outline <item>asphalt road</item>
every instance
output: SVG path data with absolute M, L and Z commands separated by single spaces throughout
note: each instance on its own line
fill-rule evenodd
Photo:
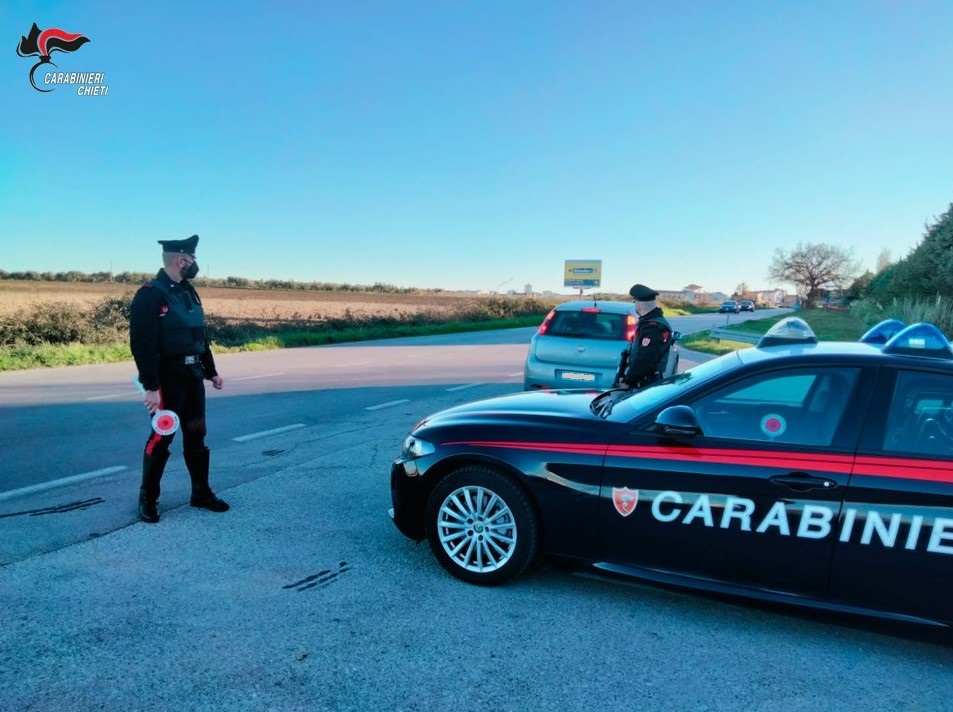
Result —
M 389 465 L 412 423 L 441 407 L 519 389 L 529 329 L 220 357 L 226 390 L 210 394 L 209 417 L 214 486 L 234 508 L 220 515 L 187 507 L 188 479 L 176 448 L 163 482 L 162 522 L 151 526 L 136 521 L 137 462 L 148 421 L 130 383 L 131 364 L 0 375 L 0 621 L 0 708 L 5 710 L 170 709 L 183 710 L 617 710 L 650 709 L 839 710 L 952 709 L 953 649 L 932 644 L 916 630 L 596 579 L 544 565 L 510 586 L 488 589 L 463 584 L 443 573 L 425 546 L 406 541 L 389 522 Z M 672 324 L 686 333 L 698 322 Z
M 337 417 L 350 404 L 330 405 L 331 412 L 314 411 L 314 393 L 330 389 L 376 389 L 365 394 L 384 403 L 404 395 L 386 396 L 390 387 L 442 385 L 461 387 L 494 382 L 519 391 L 527 346 L 535 327 L 496 331 L 408 338 L 343 345 L 219 356 L 216 363 L 227 384 L 221 393 L 209 388 L 210 446 L 223 446 L 233 439 L 292 424 L 308 424 L 331 415 Z M 0 452 L 0 494 L 53 481 L 139 467 L 136 457 L 149 432 L 149 419 L 133 382 L 135 367 L 130 363 L 0 373 Z M 672 318 L 673 328 L 688 333 L 724 324 L 727 316 L 702 315 Z M 732 321 L 750 318 L 751 314 L 729 316 Z

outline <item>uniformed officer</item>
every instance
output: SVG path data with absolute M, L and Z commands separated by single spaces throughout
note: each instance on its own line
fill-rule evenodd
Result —
M 636 333 L 631 343 L 627 366 L 623 375 L 624 385 L 635 388 L 639 388 L 661 379 L 672 342 L 672 328 L 663 315 L 663 311 L 656 303 L 657 292 L 642 284 L 634 284 L 628 292 L 634 301 L 639 320 Z
M 206 427 L 204 379 L 209 379 L 215 389 L 223 389 L 223 380 L 217 373 L 207 337 L 201 301 L 191 282 L 199 270 L 195 255 L 199 237 L 194 235 L 186 239 L 158 241 L 162 246 L 163 267 L 152 281 L 142 285 L 133 298 L 130 316 L 130 346 L 138 371 L 138 378 L 145 390 L 144 403 L 151 414 L 163 408 L 175 412 L 179 418 L 185 462 L 191 479 L 191 506 L 218 512 L 228 511 L 229 505 L 214 494 L 209 486 L 209 450 L 205 444 Z M 158 502 L 160 483 L 174 434 L 167 435 L 151 432 L 145 447 L 139 502 L 139 517 L 146 522 L 159 522 Z

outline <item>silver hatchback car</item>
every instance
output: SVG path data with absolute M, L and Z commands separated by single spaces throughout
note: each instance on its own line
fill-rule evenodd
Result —
M 612 387 L 623 350 L 629 347 L 636 330 L 637 316 L 633 302 L 591 301 L 564 302 L 549 312 L 531 341 L 524 369 L 524 390 L 539 388 L 588 388 L 607 389 Z

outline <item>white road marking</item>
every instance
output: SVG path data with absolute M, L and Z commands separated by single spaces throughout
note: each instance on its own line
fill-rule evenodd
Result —
M 301 423 L 258 432 L 233 438 L 232 440 L 240 443 L 259 438 L 290 431 L 305 427 L 305 424 L 299 424 Z
M 139 391 L 130 391 L 112 394 L 85 398 L 85 400 L 90 401 L 102 400 L 118 398 L 139 394 Z M 280 376 L 285 374 L 283 373 L 272 373 L 268 374 L 264 374 L 242 377 L 230 378 L 228 382 L 237 381 L 243 381 Z
M 524 376 L 524 371 L 508 374 L 508 377 L 520 377 Z
M 77 483 L 98 477 L 117 473 L 129 469 L 125 466 L 113 466 L 52 481 L 37 484 L 18 489 L 0 493 L 0 501 L 48 490 Z
M 130 391 L 105 395 L 92 397 L 88 397 L 84 400 L 91 401 L 102 400 L 118 398 L 139 394 L 139 391 Z M 285 374 L 282 372 L 274 373 L 232 378 L 228 379 L 229 382 L 236 381 L 243 381 L 280 376 Z
M 369 361 L 360 361 L 358 362 L 351 362 L 340 364 L 334 365 L 333 368 L 346 368 L 363 365 L 370 363 Z
M 109 399 L 124 397 L 130 395 L 136 395 L 140 392 L 136 391 L 128 392 L 129 391 L 120 393 L 86 398 L 85 400 L 90 401 Z
M 373 406 L 366 407 L 365 410 L 372 411 L 393 406 L 404 403 L 409 402 L 409 399 L 402 399 L 388 402 Z
M 482 383 L 471 383 L 463 385 L 449 388 L 446 389 L 447 392 L 454 392 L 463 390 L 478 386 L 485 385 Z

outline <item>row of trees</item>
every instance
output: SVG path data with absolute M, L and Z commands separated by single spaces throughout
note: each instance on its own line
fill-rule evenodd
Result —
M 833 290 L 844 293 L 849 300 L 870 299 L 883 304 L 896 300 L 953 297 L 953 203 L 945 213 L 926 226 L 922 242 L 906 257 L 891 264 L 888 253 L 882 253 L 875 273 L 865 269 L 849 250 L 821 243 L 799 244 L 789 252 L 779 248 L 775 251 L 768 275 L 774 282 L 787 282 L 797 286 L 807 308 L 814 307 Z
M 946 298 L 953 297 L 953 203 L 946 213 L 927 227 L 923 241 L 904 259 L 888 266 L 875 275 L 871 275 L 866 296 L 876 296 L 877 300 L 898 299 L 916 295 Z
M 200 277 L 195 281 L 202 286 L 214 287 L 283 290 L 350 292 L 369 292 L 389 294 L 407 294 L 440 293 L 446 290 L 407 288 L 381 283 L 370 285 L 322 282 L 304 282 L 289 280 L 257 280 L 239 277 L 230 276 L 225 278 Z M 103 272 L 87 273 L 73 270 L 64 272 L 9 271 L 0 269 L 0 280 L 63 282 L 141 284 L 155 277 L 155 272 Z

